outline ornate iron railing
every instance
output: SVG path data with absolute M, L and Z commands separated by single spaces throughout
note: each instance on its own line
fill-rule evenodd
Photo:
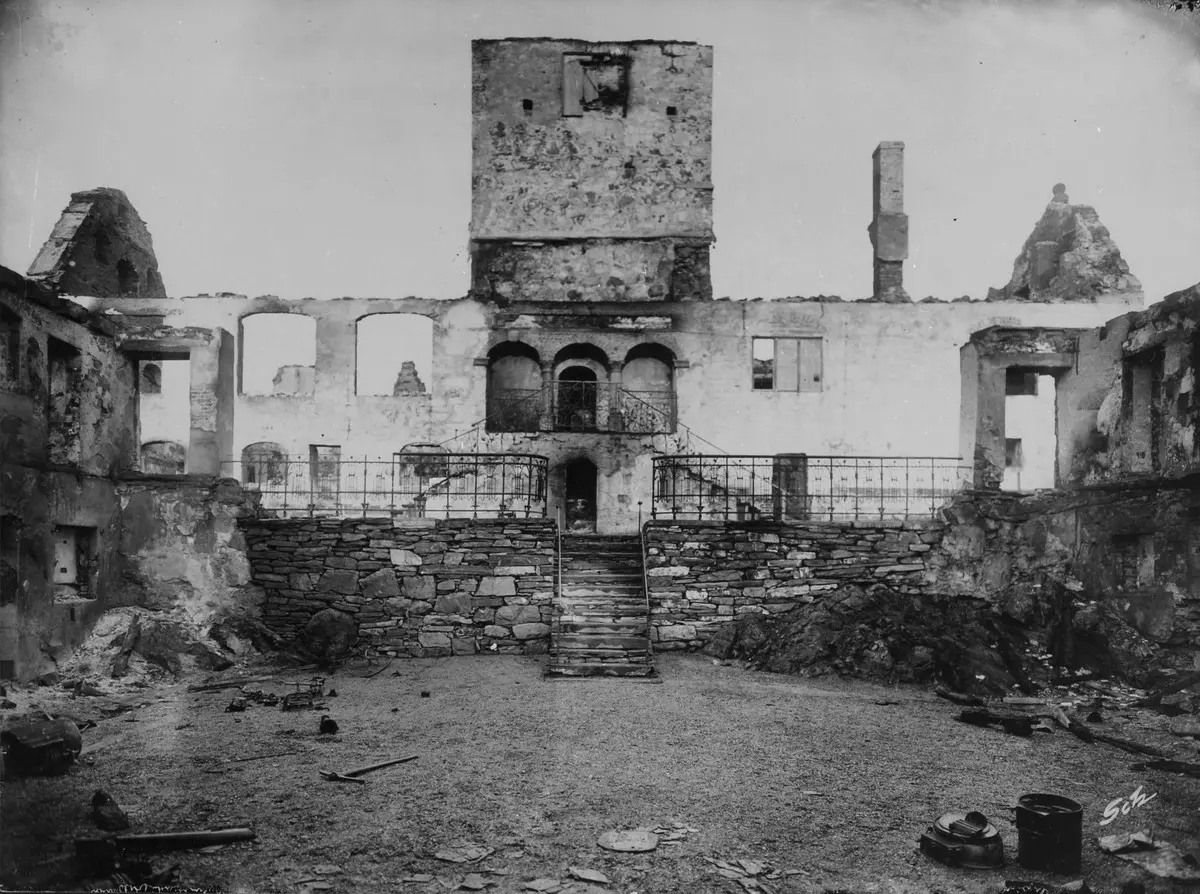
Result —
M 773 456 L 685 455 L 654 457 L 653 464 L 654 495 L 652 517 L 750 521 L 770 519 L 828 521 L 902 518 L 931 515 L 965 484 L 968 468 L 957 458 L 933 457 L 845 457 L 786 454 Z
M 574 431 L 644 434 L 669 433 L 676 430 L 676 399 L 673 391 L 631 391 L 612 383 L 562 381 L 547 389 L 489 389 L 486 429 L 490 432 Z
M 522 518 L 546 516 L 547 457 L 518 454 L 458 454 L 427 452 L 400 452 L 389 459 L 306 457 L 265 454 L 223 463 L 223 474 L 241 480 L 245 488 L 258 494 L 261 513 L 277 517 L 310 516 L 390 516 L 440 518 Z

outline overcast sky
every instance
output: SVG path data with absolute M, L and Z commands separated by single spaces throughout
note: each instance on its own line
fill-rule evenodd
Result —
M 100 186 L 122 188 L 150 226 L 166 287 L 172 296 L 218 291 L 303 296 L 458 297 L 466 292 L 470 172 L 470 39 L 514 36 L 692 40 L 714 45 L 715 292 L 736 297 L 832 294 L 862 298 L 870 289 L 871 152 L 880 140 L 904 140 L 910 245 L 905 284 L 913 297 L 981 296 L 1008 281 L 1015 255 L 1061 179 L 1074 202 L 1094 205 L 1152 301 L 1200 280 L 1195 248 L 1200 242 L 1200 59 L 1193 21 L 1133 2 L 942 2 L 938 0 L 546 0 L 102 0 L 0 0 L 0 263 L 23 273 L 74 191 Z

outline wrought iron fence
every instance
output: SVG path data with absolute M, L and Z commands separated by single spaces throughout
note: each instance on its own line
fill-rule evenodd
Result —
M 653 461 L 653 518 L 705 518 L 747 521 L 768 519 L 829 521 L 871 519 L 894 519 L 934 514 L 939 506 L 962 488 L 967 467 L 957 458 L 931 457 L 845 457 L 786 454 L 773 456 L 689 455 L 655 457 Z
M 673 391 L 629 391 L 615 384 L 564 380 L 547 389 L 489 389 L 487 430 L 494 432 L 571 431 L 646 434 L 674 432 L 676 425 L 676 401 Z
M 301 457 L 266 453 L 223 464 L 223 474 L 240 479 L 246 489 L 258 492 L 262 514 L 278 517 L 313 516 L 391 516 L 441 518 L 517 518 L 538 517 L 546 515 L 547 458 L 536 455 L 510 454 L 457 454 L 426 452 L 403 452 L 381 460 L 317 456 Z

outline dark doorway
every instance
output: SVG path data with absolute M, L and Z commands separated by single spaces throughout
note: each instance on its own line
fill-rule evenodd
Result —
M 597 376 L 590 368 L 579 366 L 570 366 L 560 372 L 556 393 L 556 422 L 559 430 L 578 431 L 594 431 L 596 427 L 597 393 Z
M 564 499 L 566 510 L 566 530 L 571 531 L 595 532 L 596 528 L 597 469 L 593 463 L 584 457 L 572 461 L 563 467 L 564 481 Z

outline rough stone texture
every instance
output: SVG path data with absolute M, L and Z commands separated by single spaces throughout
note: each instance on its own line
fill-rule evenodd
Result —
M 393 387 L 393 396 L 426 392 L 426 387 L 420 378 L 414 361 L 406 360 L 402 364 Z
M 269 628 L 284 637 L 296 637 L 315 614 L 329 608 L 345 614 L 357 625 L 359 644 L 375 655 L 430 657 L 505 650 L 535 653 L 545 650 L 552 610 L 555 526 L 551 520 L 454 520 L 409 526 L 386 519 L 277 519 L 245 518 L 240 521 L 255 582 L 267 592 L 262 617 Z
M 775 615 L 815 601 L 849 583 L 865 585 L 885 583 L 900 594 L 922 594 L 926 583 L 928 547 L 941 539 L 943 526 L 923 519 L 905 524 L 755 524 L 653 521 L 646 525 L 647 569 L 651 603 L 651 638 L 658 648 L 698 647 L 711 637 L 717 628 L 742 615 Z
M 1010 282 L 1002 288 L 989 290 L 988 301 L 1094 301 L 1101 297 L 1119 294 L 1136 296 L 1140 304 L 1142 290 L 1140 282 L 1134 277 L 1093 207 L 1068 204 L 1063 193 L 1057 193 L 1030 234 L 1015 262 Z
M 303 644 L 308 651 L 322 660 L 331 662 L 346 658 L 359 635 L 358 626 L 354 617 L 347 613 L 330 608 L 326 608 L 315 613 L 306 623 L 301 639 Z
M 117 189 L 99 188 L 74 193 L 51 235 L 28 270 L 28 276 L 61 294 L 105 298 L 130 298 L 157 299 L 166 297 L 149 231 L 123 192 Z

